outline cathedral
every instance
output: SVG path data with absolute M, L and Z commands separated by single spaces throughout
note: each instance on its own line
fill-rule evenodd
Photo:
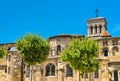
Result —
M 68 63 L 63 62 L 60 57 L 60 53 L 69 43 L 72 39 L 72 38 L 77 36 L 78 37 L 81 39 L 85 37 L 84 35 L 74 34 L 60 34 L 62 35 L 53 36 L 48 38 L 48 40 L 50 44 L 50 50 L 49 54 L 48 59 L 41 64 L 38 64 L 34 66 L 34 72 L 32 78 L 31 77 L 31 66 L 24 63 L 21 57 L 19 52 L 17 51 L 15 43 L 12 43 L 0 44 L 0 46 L 4 46 L 5 45 L 7 46 L 8 54 L 8 55 L 3 58 L 0 59 L 0 81 L 84 81 L 83 77 L 82 76 L 78 76 L 80 75 L 79 72 L 78 72 L 70 67 Z M 99 43 L 100 47 L 100 50 L 98 59 L 100 62 L 100 69 L 97 70 L 93 72 L 86 74 L 85 79 L 86 77 L 86 81 L 120 81 L 120 48 L 120 37 L 112 37 L 110 33 L 108 32 L 107 28 L 107 21 L 105 17 L 94 17 L 96 18 L 88 19 L 87 22 L 87 28 L 88 34 L 87 32 L 87 37 L 95 39 Z

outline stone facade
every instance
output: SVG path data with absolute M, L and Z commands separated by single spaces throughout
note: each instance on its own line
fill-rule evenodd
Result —
M 99 43 L 100 47 L 100 51 L 99 55 L 98 60 L 100 60 L 100 65 L 101 65 L 99 70 L 97 70 L 94 72 L 86 74 L 86 81 L 119 81 L 120 79 L 120 37 L 111 37 L 107 30 L 107 22 L 106 18 L 101 17 L 97 17 L 92 19 L 87 20 L 88 33 L 88 37 L 93 38 Z M 50 37 L 48 40 L 50 44 L 50 50 L 48 58 L 44 63 L 35 65 L 34 68 L 33 81 L 84 81 L 83 77 L 78 75 L 81 75 L 76 71 L 71 68 L 68 64 L 60 60 L 60 52 L 65 49 L 64 48 L 68 46 L 69 43 L 73 38 L 78 37 L 81 39 L 85 38 L 84 37 L 84 35 L 70 35 L 62 34 L 64 35 L 59 35 Z M 18 51 L 16 50 L 14 42 L 9 44 L 1 44 L 1 46 L 6 45 L 9 52 L 7 56 L 1 59 L 0 60 L 0 76 L 1 80 L 0 81 L 31 81 L 31 71 L 32 67 L 24 63 Z

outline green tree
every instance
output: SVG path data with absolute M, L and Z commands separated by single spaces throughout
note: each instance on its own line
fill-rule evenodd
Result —
M 85 80 L 86 80 L 85 78 L 85 74 L 91 72 L 92 72 L 97 69 L 99 69 L 99 61 L 97 59 L 99 52 L 99 47 L 98 43 L 94 40 L 89 38 L 85 38 L 82 40 L 81 40 L 77 38 L 75 39 L 73 39 L 70 44 L 69 44 L 67 48 L 64 48 L 66 49 L 62 52 L 61 56 L 62 60 L 69 63 L 71 67 L 79 72 L 79 73 L 83 75 L 84 79 Z
M 0 58 L 3 58 L 7 53 L 7 49 L 6 51 L 5 46 L 1 47 L 0 48 Z
M 49 45 L 48 41 L 44 40 L 40 35 L 35 34 L 27 33 L 25 36 L 20 39 L 16 41 L 16 46 L 17 48 L 20 52 L 25 63 L 26 63 L 32 66 L 31 81 L 32 81 L 33 70 L 33 66 L 38 63 L 39 64 L 46 60 L 49 54 L 50 45 Z

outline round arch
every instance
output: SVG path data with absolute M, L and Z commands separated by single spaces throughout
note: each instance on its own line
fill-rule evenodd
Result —
M 118 71 L 116 69 L 113 73 L 114 77 L 114 81 L 118 81 Z
M 45 70 L 46 68 L 46 76 L 55 76 L 55 65 L 52 63 L 48 63 L 50 64 L 47 64 Z

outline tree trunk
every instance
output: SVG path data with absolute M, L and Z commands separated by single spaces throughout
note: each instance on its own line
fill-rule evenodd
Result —
M 79 81 L 80 81 L 80 71 L 79 73 Z
M 33 72 L 34 74 L 33 70 L 34 72 L 33 67 L 32 65 L 31 76 L 31 81 L 33 81 Z
M 83 74 L 84 81 L 86 81 L 86 73 Z
M 22 58 L 21 67 L 21 81 L 24 81 L 24 63 Z

